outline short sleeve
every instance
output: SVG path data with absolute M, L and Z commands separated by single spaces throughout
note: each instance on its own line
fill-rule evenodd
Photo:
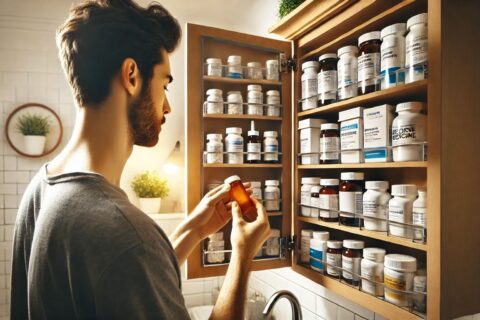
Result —
M 184 303 L 184 299 L 181 292 L 178 273 L 175 262 L 170 255 L 143 244 L 140 244 L 128 250 L 116 259 L 112 263 L 102 274 L 95 288 L 95 300 L 97 319 L 190 319 Z

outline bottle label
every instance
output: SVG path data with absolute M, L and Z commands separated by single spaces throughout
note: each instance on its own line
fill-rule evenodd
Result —
M 372 281 L 383 283 L 383 263 L 379 263 L 367 261 L 365 264 L 365 261 L 361 263 L 361 276 L 371 281 L 368 281 L 362 278 L 362 290 L 369 293 L 374 294 L 381 295 L 383 292 L 383 286 L 377 284 Z
M 341 59 L 338 64 L 338 88 L 344 88 L 352 85 L 357 83 L 358 69 L 356 58 L 347 58 L 345 59 Z
M 207 152 L 222 152 L 223 146 L 222 144 L 212 144 L 208 143 L 207 146 Z
M 339 208 L 341 212 L 339 216 L 348 217 L 353 217 L 353 214 L 362 214 L 363 210 L 362 211 L 363 205 L 363 196 L 362 192 L 345 192 L 339 191 Z M 351 212 L 351 215 L 347 214 Z
M 340 254 L 327 253 L 326 255 L 327 265 L 327 273 L 330 275 L 335 276 L 339 276 L 340 274 L 339 269 L 335 268 L 336 267 L 341 267 L 342 265 L 342 255 Z
M 259 143 L 247 143 L 247 160 L 252 161 L 257 160 L 261 160 L 261 144 Z
M 403 206 L 399 206 L 394 204 L 390 204 L 389 207 L 389 219 L 393 221 L 402 222 L 406 222 L 408 221 L 404 221 L 405 217 L 405 209 Z
M 380 74 L 380 53 L 366 53 L 368 54 L 363 54 L 358 57 L 358 81 L 360 82 L 368 80 L 375 80 Z M 372 81 L 372 84 L 376 83 L 378 81 Z
M 311 248 L 310 249 L 310 257 L 311 257 L 310 261 L 310 265 L 315 268 L 319 270 L 323 270 L 324 268 L 324 264 L 320 261 L 323 261 L 323 251 L 318 250 Z
M 389 40 L 385 40 L 382 44 L 381 55 L 381 76 L 383 76 L 382 81 L 382 88 L 387 87 L 391 84 L 404 83 L 405 81 L 405 73 L 402 71 L 398 73 L 398 80 L 397 77 L 397 70 L 404 67 L 405 43 L 403 37 L 393 37 Z
M 392 128 L 392 145 L 394 146 L 414 143 L 417 141 L 417 137 L 416 124 L 409 124 L 407 125 L 395 127 Z
M 338 160 L 339 158 L 340 141 L 339 137 L 321 137 L 320 140 L 321 160 Z
M 311 206 L 316 208 L 320 208 L 320 201 L 319 197 L 311 197 Z
M 341 140 L 340 139 L 341 150 L 353 150 L 360 149 L 361 147 L 363 136 L 363 132 L 361 135 L 360 123 L 353 121 L 348 121 L 341 124 L 340 132 Z
M 227 110 L 228 114 L 234 114 L 236 115 L 243 114 L 243 108 L 242 104 L 228 104 Z
M 311 204 L 311 193 L 308 191 L 302 191 L 301 194 L 301 204 L 303 205 L 310 206 Z
M 406 44 L 406 62 L 405 60 L 406 67 L 408 67 L 426 63 L 428 60 L 428 41 L 427 34 L 419 34 L 414 36 L 408 37 L 407 35 Z
M 243 152 L 243 141 L 241 140 L 233 140 L 235 141 L 231 141 L 227 142 L 226 146 L 227 148 L 227 152 Z
M 351 280 L 358 281 L 359 279 L 361 264 L 361 258 L 354 258 L 343 256 L 342 259 L 342 268 L 345 270 L 342 272 L 343 278 Z
M 307 79 L 302 81 L 302 99 L 309 98 L 315 98 L 315 102 L 316 100 L 318 85 L 318 83 L 317 78 L 310 78 L 312 79 Z
M 335 100 L 337 91 L 337 70 L 329 70 L 327 71 L 322 71 L 318 73 L 318 88 L 319 100 Z
M 319 206 L 321 209 L 332 210 L 338 210 L 338 195 L 336 194 L 320 194 L 319 199 Z
M 223 103 L 221 102 L 207 102 L 207 111 L 206 109 L 207 114 L 222 114 L 223 112 Z
M 381 218 L 386 218 L 388 205 L 386 204 L 382 204 L 379 202 L 375 200 L 363 200 L 363 214 L 367 216 L 373 216 Z
M 426 227 L 426 215 L 427 211 L 426 208 L 416 207 L 414 207 L 413 210 L 413 224 L 421 226 Z
M 302 237 L 301 240 L 301 261 L 306 263 L 309 262 L 310 256 L 310 237 Z
M 264 156 L 264 160 L 267 161 L 278 161 L 278 144 L 264 144 L 264 152 L 265 152 Z

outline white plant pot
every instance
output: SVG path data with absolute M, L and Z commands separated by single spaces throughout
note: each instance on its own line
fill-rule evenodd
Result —
M 44 153 L 45 145 L 46 141 L 46 137 L 44 136 L 28 135 L 24 135 L 24 141 L 25 153 L 31 155 L 40 155 Z
M 161 198 L 139 198 L 139 206 L 141 210 L 145 213 L 157 213 L 160 211 L 161 205 Z

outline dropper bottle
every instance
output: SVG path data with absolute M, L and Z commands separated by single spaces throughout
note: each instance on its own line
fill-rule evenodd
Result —
M 247 163 L 260 163 L 261 161 L 261 140 L 260 138 L 259 131 L 256 131 L 254 121 L 251 121 L 251 128 L 249 132 L 248 130 L 247 147 Z

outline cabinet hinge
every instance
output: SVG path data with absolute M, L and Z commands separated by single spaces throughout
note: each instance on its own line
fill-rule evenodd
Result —
M 292 71 L 296 71 L 296 61 L 292 58 L 287 59 L 285 53 L 279 53 L 279 58 L 280 72 L 284 73 L 294 70 Z
M 290 236 L 280 237 L 280 257 L 281 259 L 285 259 L 287 255 L 288 252 L 291 252 L 295 250 L 297 238 L 294 234 L 294 236 Z

